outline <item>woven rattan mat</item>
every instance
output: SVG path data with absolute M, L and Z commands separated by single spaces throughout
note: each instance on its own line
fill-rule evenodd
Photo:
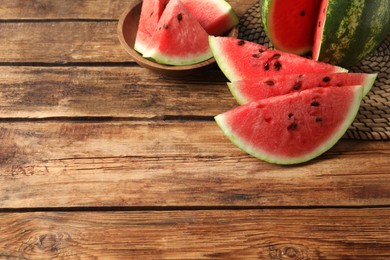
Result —
M 379 73 L 374 86 L 368 94 L 363 100 L 360 110 L 355 120 L 343 137 L 348 139 L 371 140 L 390 140 L 390 33 L 381 46 L 364 60 L 359 64 L 348 69 L 352 72 Z M 249 8 L 240 18 L 240 22 L 238 27 L 239 33 L 238 37 L 247 40 L 259 43 L 271 48 L 273 48 L 263 29 L 260 16 L 260 8 L 258 3 Z

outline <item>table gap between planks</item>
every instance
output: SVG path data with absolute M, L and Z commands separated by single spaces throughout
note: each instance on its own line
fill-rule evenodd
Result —
M 130 259 L 390 259 L 390 142 L 342 140 L 327 153 L 306 164 L 294 166 L 278 166 L 259 161 L 243 153 L 226 139 L 213 121 L 213 116 L 237 106 L 225 84 L 226 79 L 217 67 L 200 74 L 180 79 L 162 77 L 136 65 L 120 46 L 116 33 L 117 19 L 131 1 L 126 0 L 1 0 L 0 12 L 0 259 L 78 258 Z M 244 13 L 255 1 L 229 1 L 239 15 Z

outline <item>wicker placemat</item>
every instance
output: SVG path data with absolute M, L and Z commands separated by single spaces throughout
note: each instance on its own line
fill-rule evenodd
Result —
M 390 33 L 381 46 L 360 63 L 350 68 L 350 72 L 378 73 L 377 79 L 372 89 L 363 100 L 360 110 L 355 120 L 344 136 L 343 138 L 365 140 L 390 140 Z M 238 28 L 239 32 L 238 37 L 247 40 L 259 43 L 271 48 L 273 47 L 263 29 L 260 16 L 260 8 L 258 3 L 247 10 L 245 14 L 240 17 L 240 22 Z

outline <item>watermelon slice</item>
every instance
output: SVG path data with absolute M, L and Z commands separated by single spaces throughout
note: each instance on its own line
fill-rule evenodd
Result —
M 213 35 L 222 35 L 233 27 L 238 24 L 239 21 L 237 16 L 230 5 L 226 1 L 222 0 L 181 0 L 187 8 L 197 19 L 208 34 Z
M 208 42 L 208 34 L 199 23 L 196 19 L 187 9 L 180 0 L 170 0 L 161 16 L 155 31 L 153 34 L 147 49 L 143 54 L 144 57 L 151 58 L 160 63 L 172 65 L 186 65 L 198 63 L 213 57 Z
M 306 53 L 312 50 L 314 38 L 314 33 L 316 26 L 321 0 L 269 0 L 261 0 L 261 16 L 265 31 L 276 49 L 301 55 Z
M 312 73 L 307 74 L 287 74 L 261 78 L 255 80 L 249 79 L 236 81 L 231 83 L 227 83 L 231 92 L 238 102 L 238 103 L 243 104 L 274 96 L 277 96 L 312 88 L 320 87 L 362 85 L 364 90 L 363 96 L 367 94 L 376 80 L 377 74 L 351 73 L 332 73 L 328 74 Z
M 328 64 L 315 61 L 292 54 L 268 49 L 264 46 L 259 44 L 230 37 L 221 37 L 209 36 L 209 41 L 211 49 L 218 64 L 221 70 L 230 81 L 236 81 L 250 78 L 255 79 L 259 77 L 292 73 L 320 73 L 347 72 L 346 69 Z
M 261 100 L 256 102 L 252 102 L 219 115 L 214 118 L 226 136 L 236 145 L 244 151 L 253 156 L 272 163 L 283 164 L 290 164 L 301 163 L 312 159 L 320 155 L 332 147 L 343 135 L 353 121 L 359 109 L 363 91 L 363 86 L 347 86 L 343 87 L 333 87 L 308 89 L 303 91 Z
M 140 18 L 136 38 L 134 48 L 137 52 L 143 53 L 145 52 L 150 39 L 156 28 L 158 22 L 169 0 L 144 0 L 142 3 Z

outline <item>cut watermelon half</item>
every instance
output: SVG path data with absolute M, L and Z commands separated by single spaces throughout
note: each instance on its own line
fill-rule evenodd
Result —
M 179 0 L 170 0 L 166 7 L 150 40 L 150 42 L 147 48 L 143 55 L 144 57 L 153 59 L 159 63 L 171 65 L 186 65 L 198 63 L 207 60 L 213 56 L 208 43 L 208 34 L 199 23 L 196 19 Z
M 209 35 L 222 35 L 226 32 L 233 27 L 238 24 L 239 21 L 237 16 L 230 5 L 226 1 L 222 0 L 181 0 L 187 8 L 195 17 L 206 31 Z
M 342 87 L 315 88 L 299 92 L 252 102 L 216 116 L 215 119 L 225 135 L 237 146 L 247 153 L 255 157 L 272 163 L 283 164 L 294 164 L 308 161 L 320 155 L 329 149 L 341 138 L 355 118 L 360 106 L 363 90 L 363 86 L 346 86 Z
M 320 87 L 326 87 L 335 86 L 339 87 L 343 86 L 362 85 L 364 90 L 363 95 L 367 94 L 376 80 L 377 74 L 351 73 L 331 73 L 327 74 L 317 73 L 311 73 L 307 74 L 288 74 L 266 77 L 254 80 L 252 79 L 248 79 L 227 83 L 232 94 L 239 104 L 243 104 L 275 96 L 279 96 L 308 89 Z
M 235 81 L 243 79 L 255 79 L 261 77 L 275 75 L 297 73 L 320 73 L 347 72 L 346 69 L 328 64 L 315 61 L 296 55 L 280 51 L 267 49 L 265 46 L 259 44 L 230 37 L 221 37 L 209 36 L 209 42 L 216 61 L 224 74 L 231 81 Z
M 301 55 L 307 53 L 312 50 L 314 38 L 314 33 L 318 16 L 321 0 L 297 0 L 291 1 L 287 0 L 262 0 L 261 5 L 261 17 L 266 32 L 272 43 L 276 49 Z
M 134 49 L 142 54 L 147 50 L 147 46 L 153 33 L 154 33 L 161 16 L 169 0 L 144 0 L 142 3 L 140 18 L 135 42 Z

